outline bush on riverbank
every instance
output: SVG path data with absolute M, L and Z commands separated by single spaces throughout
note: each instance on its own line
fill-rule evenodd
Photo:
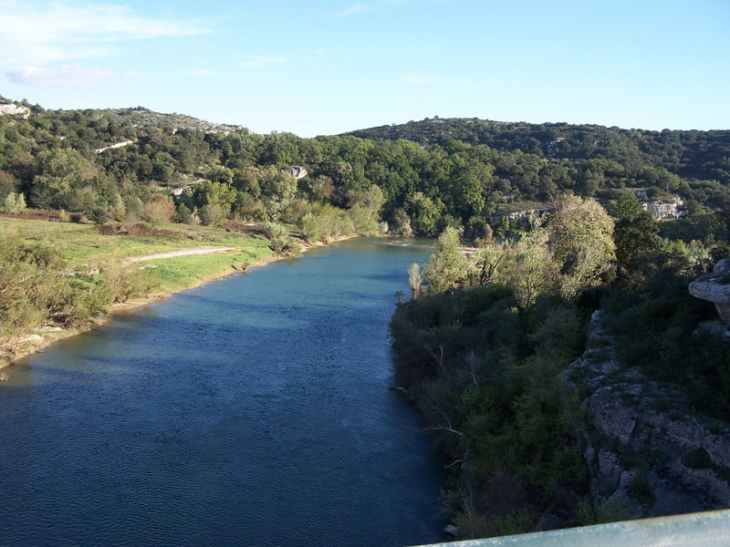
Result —
M 72 269 L 56 248 L 46 244 L 25 240 L 10 232 L 4 232 L 0 238 L 0 322 L 0 348 L 12 358 L 32 333 L 44 326 L 61 326 L 65 328 L 76 328 L 107 312 L 111 304 L 146 295 L 159 285 L 154 272 L 141 270 L 137 266 L 126 265 L 114 260 L 108 260 L 97 266 L 88 266 L 83 270 Z
M 428 425 L 427 429 L 437 433 L 450 460 L 449 467 L 456 471 L 444 499 L 464 537 L 481 537 L 534 530 L 541 518 L 562 526 L 579 523 L 577 507 L 587 494 L 588 479 L 578 447 L 577 434 L 582 417 L 578 398 L 567 390 L 557 373 L 580 353 L 585 313 L 580 308 L 549 297 L 540 298 L 530 309 L 520 309 L 513 295 L 501 283 L 443 294 L 425 295 L 398 306 L 390 325 L 396 359 L 396 381 L 410 393 Z
M 730 365 L 726 340 L 698 327 L 703 320 L 717 318 L 711 305 L 688 294 L 687 283 L 709 268 L 708 252 L 699 245 L 659 240 L 628 254 L 626 232 L 612 233 L 612 221 L 597 223 L 591 217 L 602 213 L 592 205 L 576 216 L 551 217 L 545 225 L 536 225 L 517 241 L 504 241 L 474 252 L 468 261 L 456 251 L 456 232 L 442 234 L 435 256 L 426 262 L 428 288 L 421 289 L 418 269 L 411 267 L 413 299 L 399 304 L 390 322 L 396 384 L 405 388 L 427 424 L 425 429 L 439 436 L 452 473 L 443 499 L 463 537 L 483 537 L 594 523 L 625 517 L 621 510 L 606 511 L 601 499 L 590 496 L 588 464 L 582 459 L 589 427 L 577 388 L 568 386 L 562 371 L 584 351 L 585 332 L 593 310 L 602 309 L 607 330 L 612 333 L 616 351 L 626 365 L 640 367 L 648 377 L 673 384 L 694 404 L 695 412 L 728 421 L 730 414 Z M 644 491 L 628 490 L 642 504 Z M 581 204 L 570 199 L 568 213 Z M 618 261 L 612 257 L 613 244 L 618 248 Z

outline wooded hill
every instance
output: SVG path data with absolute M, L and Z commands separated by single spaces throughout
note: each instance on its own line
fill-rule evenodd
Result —
M 567 191 L 583 197 L 596 197 L 608 202 L 627 189 L 644 189 L 647 199 L 670 200 L 679 195 L 689 219 L 681 236 L 686 239 L 705 239 L 719 229 L 715 214 L 730 205 L 730 131 L 638 131 L 587 125 L 503 123 L 475 120 L 432 120 L 360 131 L 354 134 L 306 139 L 289 133 L 257 135 L 243 128 L 207 124 L 184 116 L 156 114 L 145 109 L 52 111 L 28 104 L 29 116 L 0 115 L 0 205 L 11 193 L 15 204 L 21 194 L 27 207 L 83 213 L 88 219 L 121 221 L 130 215 L 140 217 L 149 202 L 166 200 L 176 209 L 178 220 L 218 224 L 230 219 L 283 222 L 302 225 L 304 217 L 326 225 L 322 218 L 344 210 L 361 233 L 377 231 L 377 220 L 387 221 L 390 234 L 436 237 L 446 226 L 464 227 L 467 240 L 508 234 L 518 226 L 499 217 L 499 211 L 534 208 Z M 297 178 L 285 171 L 292 166 L 304 167 Z
M 594 125 L 573 125 L 565 123 L 549 123 L 539 124 L 494 122 L 487 120 L 458 118 L 444 119 L 436 117 L 400 125 L 384 126 L 356 131 L 347 134 L 363 138 L 377 140 L 393 140 L 404 139 L 424 144 L 437 144 L 443 146 L 456 140 L 474 145 L 483 144 L 500 151 L 521 152 L 544 158 L 575 160 L 608 160 L 619 164 L 627 169 L 640 171 L 646 167 L 663 168 L 682 177 L 719 181 L 726 185 L 730 180 L 730 130 L 695 131 L 665 130 L 661 132 Z
M 29 208 L 63 210 L 54 217 L 67 218 L 134 227 L 146 234 L 167 221 L 225 226 L 233 238 L 251 224 L 263 226 L 274 252 L 283 250 L 293 233 L 311 242 L 346 233 L 373 234 L 383 230 L 400 235 L 442 236 L 421 275 L 416 266 L 410 270 L 413 298 L 400 304 L 391 324 L 398 383 L 417 403 L 429 428 L 440 433 L 454 476 L 444 499 L 464 537 L 509 533 L 648 515 L 673 475 L 677 457 L 683 468 L 730 477 L 730 468 L 701 447 L 680 455 L 633 443 L 607 443 L 593 434 L 581 402 L 590 386 L 576 373 L 572 392 L 560 373 L 586 349 L 586 335 L 596 311 L 602 312 L 608 337 L 595 350 L 596 367 L 615 354 L 623 364 L 681 391 L 691 411 L 717 421 L 713 435 L 726 435 L 730 407 L 730 363 L 725 339 L 699 326 L 714 316 L 714 307 L 689 295 L 686 284 L 730 254 L 730 131 L 641 131 L 591 126 L 508 124 L 475 120 L 432 120 L 307 140 L 291 134 L 256 135 L 242 128 L 207 126 L 181 116 L 156 114 L 143 109 L 60 111 L 24 104 L 27 109 L 0 116 L 0 205 L 8 215 Z M 48 291 L 22 286 L 9 307 L 0 301 L 0 311 L 20 325 L 33 325 L 33 313 L 64 305 L 66 323 L 91 315 L 118 295 L 89 275 L 70 278 L 60 290 L 54 253 L 5 237 L 0 253 L 18 269 L 5 271 L 10 285 L 46 272 Z M 654 200 L 682 198 L 685 216 L 673 222 L 655 222 L 632 190 Z M 615 472 L 605 463 L 612 454 L 629 475 L 604 496 L 592 486 Z M 676 396 L 658 398 L 649 410 L 679 416 Z M 498 212 L 550 209 L 543 219 L 500 216 Z M 458 247 L 466 238 L 481 247 L 468 260 Z M 630 412 L 645 399 L 626 391 L 621 399 Z M 101 273 L 116 285 L 124 288 L 130 277 Z M 585 440 L 600 455 L 587 462 Z M 36 293 L 39 306 L 19 306 Z

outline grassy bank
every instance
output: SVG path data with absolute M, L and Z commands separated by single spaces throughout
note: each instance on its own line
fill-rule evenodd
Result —
M 22 356 L 39 350 L 56 340 L 91 328 L 115 308 L 137 305 L 215 280 L 257 264 L 265 263 L 276 258 L 267 238 L 258 233 L 229 231 L 221 228 L 168 224 L 156 226 L 136 225 L 123 233 L 86 224 L 0 217 L 0 235 L 3 257 L 0 266 L 0 367 Z M 197 254 L 132 262 L 132 258 L 175 252 L 210 252 L 210 249 L 226 251 L 212 254 Z

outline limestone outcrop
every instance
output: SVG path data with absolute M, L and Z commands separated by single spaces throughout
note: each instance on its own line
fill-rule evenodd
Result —
M 714 303 L 719 314 L 724 323 L 730 326 L 730 259 L 725 259 L 718 262 L 714 268 L 713 273 L 701 277 L 689 284 L 689 292 L 694 296 Z
M 283 170 L 288 173 L 293 177 L 298 180 L 302 179 L 308 174 L 307 170 L 303 167 L 294 165 L 295 166 L 289 166 Z
M 594 499 L 604 510 L 622 518 L 637 518 L 725 508 L 730 507 L 730 425 L 696 414 L 685 396 L 672 386 L 649 380 L 638 369 L 625 366 L 618 360 L 611 337 L 606 334 L 602 325 L 601 312 L 594 312 L 586 352 L 562 373 L 568 384 L 581 395 L 590 425 L 583 434 L 584 444 L 581 448 L 591 473 L 591 492 Z
M 30 109 L 22 105 L 18 105 L 11 103 L 6 104 L 0 104 L 0 115 L 5 115 L 18 116 L 26 120 L 30 115 Z

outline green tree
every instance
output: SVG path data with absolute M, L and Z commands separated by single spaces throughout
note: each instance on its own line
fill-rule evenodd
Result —
M 424 264 L 422 275 L 432 292 L 439 293 L 447 292 L 463 286 L 469 278 L 470 266 L 468 261 L 459 247 L 460 240 L 458 231 L 452 227 L 447 227 L 441 234 L 436 242 L 436 251 Z
M 652 214 L 647 211 L 642 211 L 637 217 L 632 220 L 621 219 L 617 222 L 614 237 L 616 248 L 616 259 L 625 267 L 631 269 L 634 261 L 640 253 L 657 249 L 661 246 L 662 239 L 658 236 L 659 227 Z
M 559 275 L 559 269 L 550 252 L 547 244 L 549 235 L 546 229 L 540 229 L 521 239 L 507 252 L 508 258 L 501 274 L 522 309 L 531 307 L 536 301 L 538 297 L 553 291 Z
M 351 208 L 349 212 L 351 218 L 356 232 L 362 235 L 373 236 L 379 234 L 379 227 L 380 211 L 385 200 L 383 193 L 377 185 L 372 185 L 365 193 L 355 193 L 354 201 L 357 201 Z
M 614 218 L 617 220 L 632 220 L 645 211 L 634 192 L 630 191 L 622 193 L 618 199 L 611 201 L 607 208 L 607 212 Z
M 443 210 L 443 204 L 438 200 L 433 200 L 419 191 L 408 198 L 409 214 L 414 231 L 419 235 L 427 237 L 433 237 L 437 232 L 438 226 Z
M 420 269 L 420 267 L 416 262 L 410 266 L 408 270 L 409 278 L 409 283 L 411 290 L 412 298 L 417 298 L 420 293 L 421 289 L 421 284 L 423 280 Z
M 659 227 L 652 214 L 645 210 L 633 192 L 625 192 L 608 206 L 608 212 L 616 219 L 616 223 L 613 237 L 616 247 L 616 258 L 622 266 L 628 269 L 633 269 L 633 262 L 640 253 L 656 249 L 661 245 L 661 239 L 658 235 Z
M 553 256 L 560 270 L 560 291 L 564 298 L 571 299 L 578 295 L 581 291 L 600 284 L 602 275 L 611 269 L 615 255 L 615 245 L 613 240 L 614 222 L 601 205 L 591 198 L 584 200 L 577 196 L 562 195 L 553 202 L 555 210 L 548 225 L 549 241 Z
M 219 226 L 226 220 L 226 214 L 223 208 L 217 203 L 210 203 L 200 208 L 198 212 L 199 218 L 201 223 L 206 226 Z
M 12 192 L 5 197 L 4 201 L 3 210 L 8 213 L 16 214 L 20 213 L 26 209 L 26 203 L 23 194 L 16 194 Z

